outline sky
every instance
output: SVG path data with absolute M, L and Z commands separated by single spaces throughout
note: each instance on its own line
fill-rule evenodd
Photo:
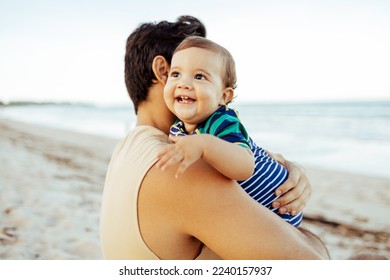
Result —
M 123 78 L 123 62 L 126 38 L 140 23 L 165 20 L 174 21 L 178 16 L 186 14 L 198 17 L 206 26 L 208 33 L 207 37 L 229 49 L 236 61 L 238 78 L 236 102 L 322 101 L 377 100 L 390 100 L 390 0 L 322 0 L 316 1 L 290 0 L 226 0 L 222 1 L 202 0 L 193 1 L 117 0 L 110 1 L 94 0 L 42 1 L 0 0 L 0 101 L 26 100 L 41 101 L 112 103 L 129 102 Z

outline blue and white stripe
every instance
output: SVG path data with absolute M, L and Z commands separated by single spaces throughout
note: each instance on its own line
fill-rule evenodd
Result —
M 238 182 L 245 191 L 254 199 L 294 226 L 299 227 L 302 221 L 302 212 L 295 216 L 288 214 L 280 214 L 276 211 L 279 209 L 272 207 L 272 203 L 278 198 L 275 194 L 275 190 L 282 184 L 285 182 L 288 177 L 288 172 L 284 167 L 269 156 L 265 150 L 258 146 L 256 144 L 250 137 L 249 139 L 249 143 L 255 159 L 255 169 L 253 175 L 245 181 L 240 181 Z

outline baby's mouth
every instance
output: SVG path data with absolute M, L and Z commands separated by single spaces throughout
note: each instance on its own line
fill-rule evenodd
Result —
M 177 102 L 184 104 L 186 104 L 194 102 L 195 100 L 187 96 L 186 96 L 180 95 L 182 96 L 178 96 L 176 99 Z

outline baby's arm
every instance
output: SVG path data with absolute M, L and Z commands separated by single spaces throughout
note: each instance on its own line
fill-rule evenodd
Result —
M 244 180 L 248 178 L 253 174 L 254 166 L 254 159 L 250 150 L 236 144 L 231 143 L 209 134 L 195 134 L 197 135 L 182 136 L 176 137 L 171 135 L 170 138 L 175 144 L 170 145 L 159 153 L 157 166 L 162 170 L 170 167 L 170 166 L 180 162 L 179 168 L 176 173 L 176 177 L 183 173 L 189 166 L 201 158 L 227 177 L 236 180 Z

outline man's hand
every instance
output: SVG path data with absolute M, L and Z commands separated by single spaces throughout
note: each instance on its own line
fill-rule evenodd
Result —
M 273 154 L 267 151 L 270 156 L 284 166 L 287 170 L 289 174 L 287 180 L 275 191 L 275 195 L 280 196 L 277 200 L 273 202 L 272 207 L 279 208 L 278 212 L 282 214 L 286 213 L 290 213 L 291 215 L 295 215 L 302 211 L 307 204 L 311 196 L 312 189 L 311 184 L 307 176 L 303 167 L 296 163 L 286 160 L 282 155 L 278 154 Z

